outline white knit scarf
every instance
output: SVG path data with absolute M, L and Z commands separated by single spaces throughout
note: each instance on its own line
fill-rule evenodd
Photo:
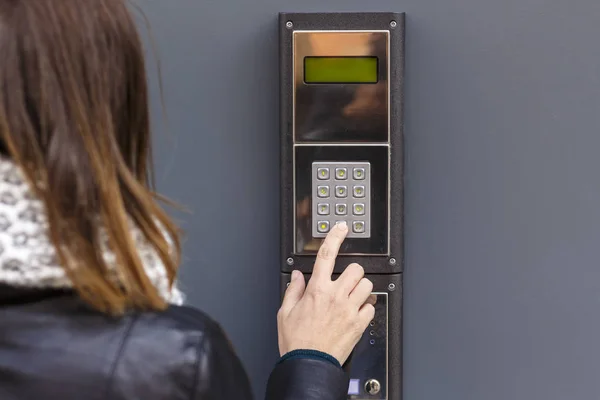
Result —
M 49 237 L 47 218 L 43 202 L 37 198 L 19 166 L 5 157 L 0 157 L 0 283 L 16 287 L 39 288 L 71 288 L 72 284 L 60 264 L 54 247 Z M 148 276 L 166 302 L 179 305 L 183 303 L 183 296 L 176 286 L 169 287 L 166 270 L 162 261 L 137 228 L 132 227 L 131 232 Z M 115 265 L 116 258 L 112 252 L 105 249 L 103 254 L 109 268 Z

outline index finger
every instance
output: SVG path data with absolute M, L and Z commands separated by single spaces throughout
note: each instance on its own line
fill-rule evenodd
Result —
M 312 274 L 314 276 L 318 279 L 331 279 L 335 264 L 335 260 L 337 256 L 342 243 L 346 237 L 348 230 L 347 223 L 343 222 L 335 225 L 328 234 L 322 244 L 318 252 Z

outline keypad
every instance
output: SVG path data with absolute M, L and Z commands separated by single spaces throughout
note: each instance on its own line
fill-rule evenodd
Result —
M 333 225 L 345 220 L 349 227 L 348 238 L 369 238 L 371 220 L 370 205 L 371 189 L 370 162 L 314 162 L 312 166 L 312 216 L 313 226 L 312 233 L 315 238 L 325 237 Z

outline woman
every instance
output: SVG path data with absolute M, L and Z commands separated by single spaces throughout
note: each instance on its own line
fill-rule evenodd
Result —
M 219 325 L 201 312 L 185 306 L 174 282 L 180 258 L 179 230 L 161 207 L 150 183 L 150 135 L 145 67 L 140 39 L 123 0 L 0 0 L 0 399 L 12 399 L 145 399 L 243 400 L 252 398 L 247 376 Z M 267 398 L 271 400 L 345 399 L 349 381 L 340 366 L 344 363 L 374 314 L 373 306 L 366 303 L 372 288 L 359 265 L 350 265 L 339 279 L 331 281 L 334 260 L 347 231 L 346 225 L 334 228 L 319 251 L 312 278 L 307 286 L 301 274 L 295 272 L 278 315 L 279 347 L 282 356 L 268 381 Z

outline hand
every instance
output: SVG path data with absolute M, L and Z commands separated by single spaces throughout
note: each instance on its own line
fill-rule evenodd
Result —
M 372 304 L 368 303 L 373 287 L 372 282 L 365 278 L 363 268 L 357 264 L 350 264 L 336 281 L 331 279 L 339 249 L 348 232 L 346 223 L 336 225 L 327 236 L 319 250 L 311 278 L 306 286 L 302 273 L 293 270 L 291 282 L 286 291 L 282 305 L 278 313 L 278 336 L 280 355 L 299 349 L 306 349 L 322 351 L 334 357 L 342 364 L 346 361 L 374 316 L 375 310 Z

